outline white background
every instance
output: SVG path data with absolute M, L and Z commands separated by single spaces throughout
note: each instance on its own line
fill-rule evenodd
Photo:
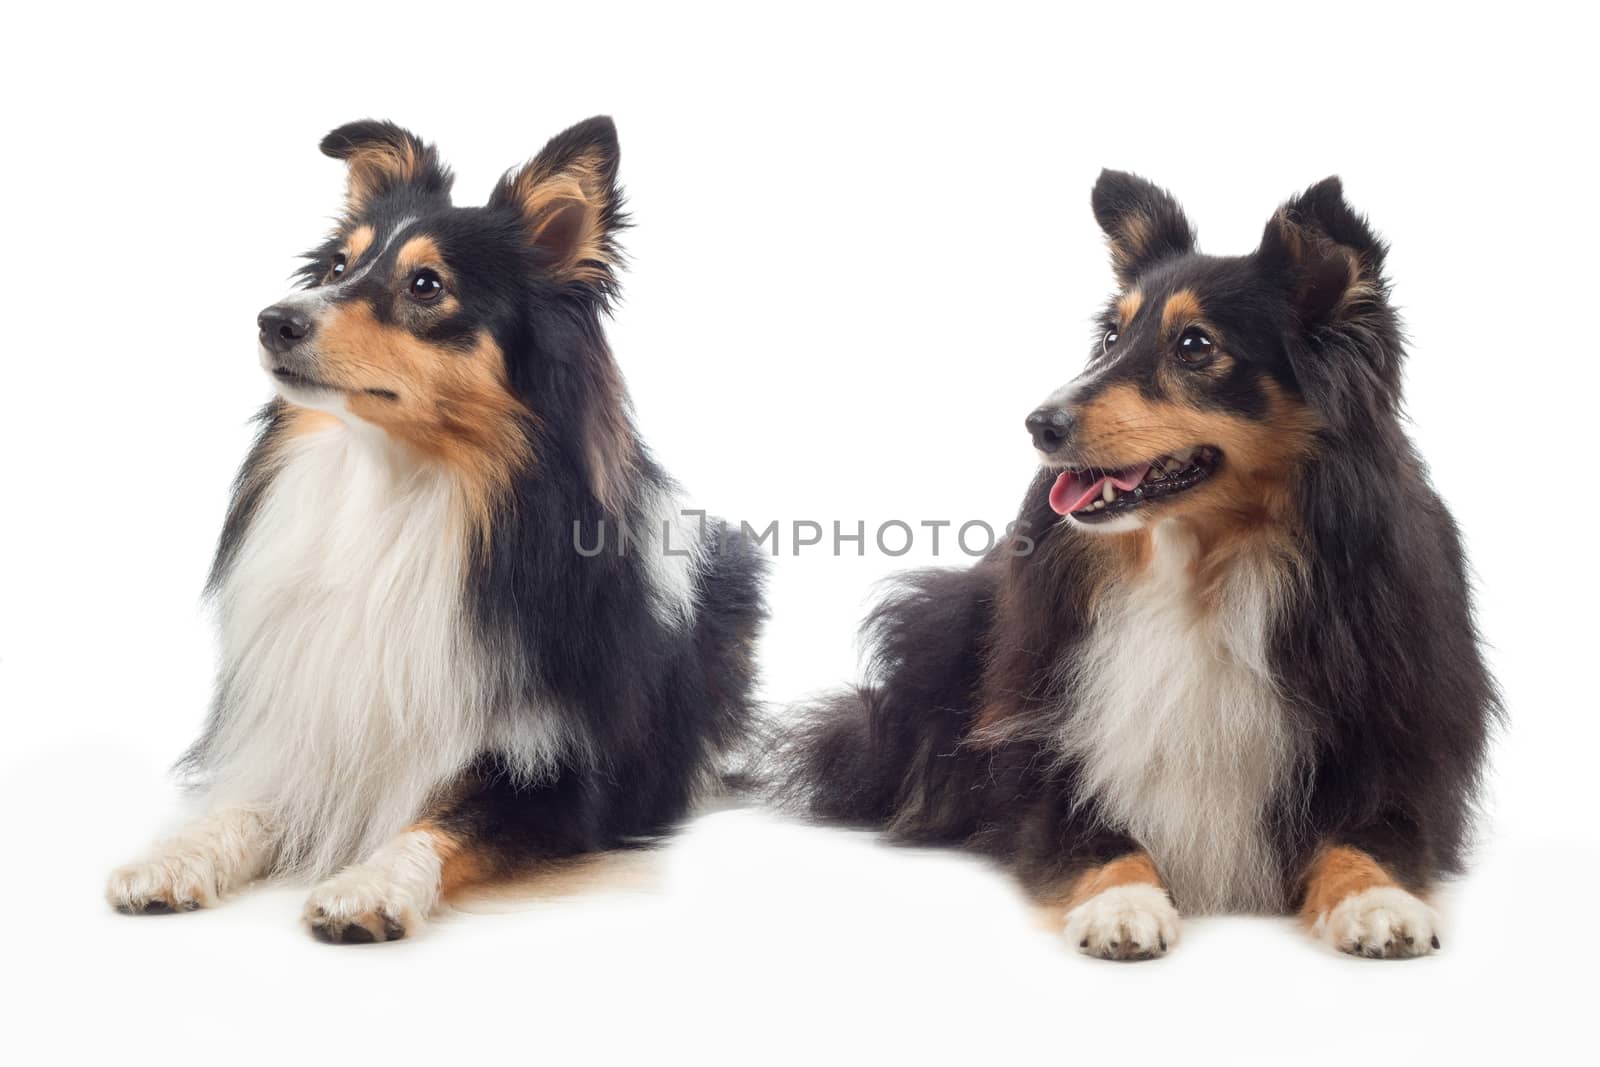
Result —
M 1532 2 L 1491 11 L 1272 5 L 1240 12 L 1108 2 L 1069 15 L 987 3 L 962 11 L 787 5 L 780 10 L 520 4 L 484 9 L 439 1 L 423 4 L 24 10 L 4 16 L 5 358 L 0 397 L 0 800 L 5 806 L 0 1041 L 31 1063 L 91 1054 L 178 1063 L 356 1055 L 407 1062 L 506 1054 L 512 1062 L 868 1058 L 998 1062 L 1022 1055 L 1289 1061 L 1562 1048 L 1588 1020 L 1596 876 L 1593 504 L 1594 213 L 1591 28 Z M 732 517 L 864 521 L 1011 517 L 1032 470 L 1022 416 L 1077 369 L 1111 277 L 1086 200 L 1101 165 L 1134 169 L 1174 189 L 1212 252 L 1246 252 L 1281 198 L 1333 171 L 1393 245 L 1390 268 L 1413 342 L 1408 384 L 1414 433 L 1471 546 L 1484 633 L 1509 703 L 1476 872 L 1446 895 L 1445 952 L 1414 964 L 1354 962 L 1320 948 L 1284 919 L 1193 920 L 1170 959 L 1133 967 L 1087 961 L 1041 930 L 1003 877 L 962 857 L 907 851 L 738 809 L 709 813 L 639 871 L 575 900 L 439 922 L 414 942 L 348 952 L 317 945 L 296 925 L 303 888 L 272 888 L 198 915 L 127 920 L 103 904 L 103 876 L 172 822 L 179 804 L 164 769 L 195 734 L 208 696 L 211 637 L 197 598 L 252 412 L 270 392 L 255 362 L 253 321 L 338 208 L 342 171 L 314 147 L 327 129 L 358 116 L 390 117 L 437 141 L 458 172 L 457 201 L 480 203 L 496 176 L 567 124 L 601 111 L 617 118 L 633 212 L 626 299 L 610 331 L 649 442 L 699 500 Z M 904 560 L 810 552 L 777 561 L 763 662 L 769 699 L 787 701 L 853 676 L 853 629 L 877 578 L 933 557 L 925 540 Z

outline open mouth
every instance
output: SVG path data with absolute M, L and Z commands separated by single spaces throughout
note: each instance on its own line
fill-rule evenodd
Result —
M 1151 461 L 1115 470 L 1095 468 L 1064 470 L 1050 490 L 1049 503 L 1055 512 L 1086 523 L 1099 522 L 1189 490 L 1209 478 L 1221 463 L 1221 452 L 1213 446 L 1195 446 Z

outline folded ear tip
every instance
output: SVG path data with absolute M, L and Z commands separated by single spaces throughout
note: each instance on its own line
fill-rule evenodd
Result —
M 440 162 L 436 149 L 399 125 L 388 121 L 365 119 L 345 124 L 329 132 L 318 144 L 322 154 L 348 163 L 347 206 L 358 209 L 373 198 L 401 185 L 409 186 L 421 193 L 441 196 L 448 200 L 453 178 L 448 168 Z
M 380 142 L 396 145 L 408 143 L 420 146 L 420 140 L 408 131 L 391 122 L 373 119 L 364 119 L 347 123 L 331 131 L 320 140 L 319 149 L 324 155 L 338 159 L 348 159 L 362 146 Z
M 366 119 L 347 123 L 336 128 L 324 136 L 319 145 L 320 150 L 324 155 L 338 159 L 347 159 L 359 145 L 371 140 L 376 130 L 380 125 L 376 120 Z
M 331 131 L 322 138 L 319 144 L 319 150 L 326 156 L 336 159 L 347 159 L 354 149 L 356 143 L 351 136 L 351 128 L 357 124 L 347 124 Z

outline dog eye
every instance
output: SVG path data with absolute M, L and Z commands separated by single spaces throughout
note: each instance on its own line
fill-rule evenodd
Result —
M 1187 365 L 1194 366 L 1203 365 L 1211 359 L 1215 350 L 1214 342 L 1204 331 L 1196 327 L 1190 327 L 1181 334 L 1178 343 L 1177 354 L 1180 361 Z
M 338 281 L 344 272 L 347 264 L 347 257 L 341 253 L 335 255 L 329 268 L 324 277 L 324 285 Z
M 1114 328 L 1107 331 L 1104 336 L 1102 342 L 1102 348 L 1104 352 L 1109 352 L 1112 347 L 1118 342 L 1120 334 L 1118 330 Z
M 412 298 L 422 302 L 430 302 L 438 298 L 443 290 L 443 281 L 437 273 L 428 269 L 420 269 L 412 276 L 408 289 L 409 294 Z

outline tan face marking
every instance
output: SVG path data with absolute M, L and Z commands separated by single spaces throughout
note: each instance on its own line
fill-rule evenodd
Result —
M 1223 452 L 1220 469 L 1199 486 L 1149 506 L 1163 518 L 1178 518 L 1192 527 L 1201 541 L 1201 594 L 1214 587 L 1233 558 L 1260 534 L 1290 553 L 1295 519 L 1294 478 L 1303 460 L 1314 451 L 1320 421 L 1303 402 L 1286 394 L 1276 383 L 1266 378 L 1261 384 L 1267 400 L 1267 414 L 1259 420 L 1203 409 L 1172 400 L 1147 398 L 1132 384 L 1118 384 L 1107 389 L 1079 408 L 1078 462 L 1113 470 L 1200 445 L 1212 445 Z M 1123 536 L 1095 539 L 1113 570 L 1139 567 L 1148 557 L 1148 526 Z
M 401 248 L 397 256 L 397 271 L 402 274 L 421 267 L 428 267 L 444 274 L 444 258 L 436 242 L 430 236 L 422 235 L 409 238 Z
M 1112 384 L 1077 409 L 1079 429 L 1075 439 L 1076 463 L 1113 470 L 1197 445 L 1210 444 L 1222 448 L 1231 466 L 1253 470 L 1280 465 L 1283 459 L 1301 457 L 1318 422 L 1302 402 L 1289 398 L 1270 378 L 1261 383 L 1267 398 L 1268 415 L 1261 419 L 1246 418 L 1221 411 L 1206 410 L 1173 400 L 1147 397 L 1133 384 Z
M 404 295 L 414 272 L 426 268 L 439 275 L 444 284 L 442 295 L 425 303 L 414 303 L 408 307 L 409 311 L 441 318 L 446 317 L 459 309 L 459 302 L 454 292 L 453 279 L 444 264 L 444 258 L 435 241 L 430 236 L 417 236 L 407 240 L 396 256 L 394 282 L 397 291 Z
M 1143 299 L 1142 292 L 1136 288 L 1120 296 L 1117 301 L 1117 308 L 1121 329 L 1126 330 L 1141 308 Z
M 347 270 L 355 265 L 370 247 L 375 237 L 375 228 L 369 224 L 362 224 L 354 229 L 350 234 L 345 244 L 346 266 Z
M 529 413 L 509 392 L 501 350 L 485 331 L 468 350 L 439 347 L 421 339 L 402 326 L 380 322 L 364 300 L 333 305 L 317 328 L 317 377 L 347 391 L 346 406 L 352 414 L 387 431 L 391 436 L 456 469 L 484 522 L 492 499 L 508 485 L 514 470 L 529 458 L 529 446 L 518 420 Z
M 1175 292 L 1168 297 L 1162 309 L 1161 327 L 1162 337 L 1170 339 L 1186 326 L 1193 324 L 1202 318 L 1203 312 L 1199 299 L 1192 290 L 1185 288 Z

